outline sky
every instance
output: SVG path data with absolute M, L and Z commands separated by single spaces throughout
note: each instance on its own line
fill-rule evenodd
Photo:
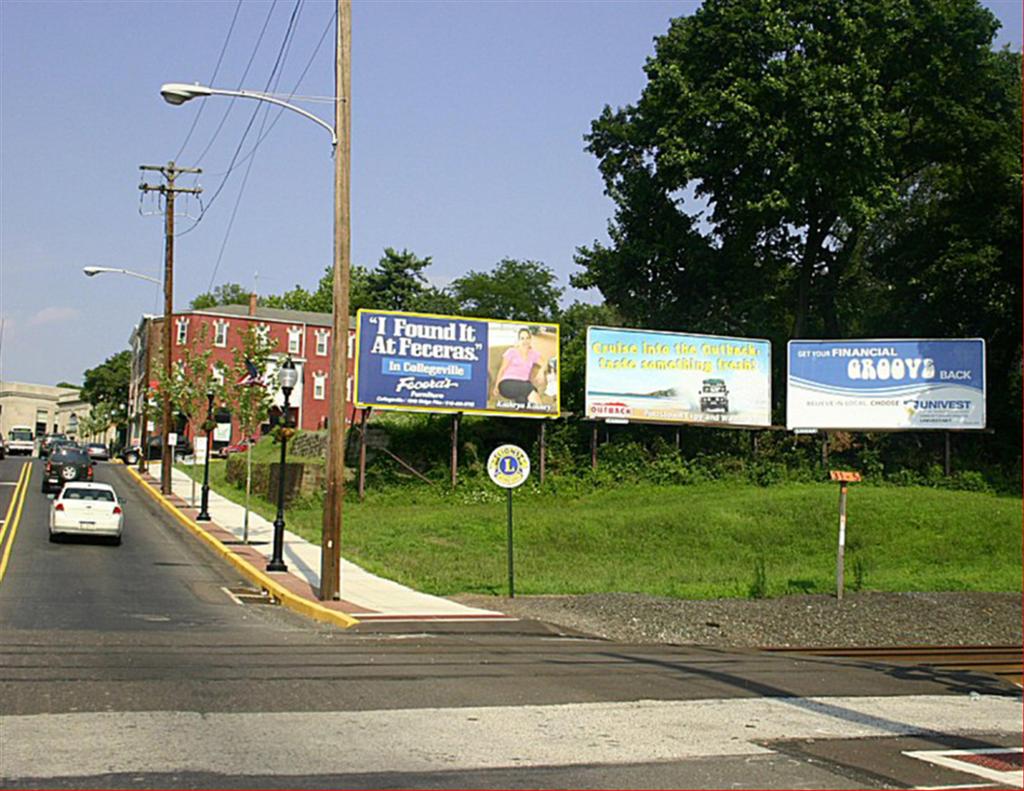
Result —
M 315 97 L 334 96 L 333 3 L 326 0 L 153 0 L 135 2 L 0 0 L 0 379 L 45 384 L 80 383 L 84 372 L 124 348 L 141 315 L 163 311 L 160 285 L 112 273 L 86 279 L 83 266 L 121 267 L 160 280 L 164 253 L 163 210 L 137 187 L 160 176 L 138 170 L 144 164 L 203 168 L 201 176 L 179 177 L 179 186 L 202 186 L 200 198 L 178 197 L 174 300 L 177 308 L 219 283 L 236 282 L 261 294 L 280 293 L 298 284 L 312 289 L 332 260 L 333 165 L 328 131 L 295 114 L 259 102 L 213 97 L 173 108 L 159 97 L 161 83 L 187 82 Z M 589 297 L 568 287 L 576 247 L 603 240 L 613 208 L 582 138 L 605 105 L 622 106 L 637 100 L 645 82 L 642 66 L 672 18 L 694 12 L 696 0 L 431 1 L 354 0 L 352 48 L 351 263 L 372 268 L 388 246 L 433 259 L 427 274 L 439 286 L 471 270 L 489 271 L 504 257 L 542 261 L 556 272 L 569 300 Z M 1021 5 L 1018 0 L 986 0 L 1003 25 L 996 44 L 1021 48 Z M 333 105 L 315 98 L 296 102 L 331 123 Z M 294 31 L 274 83 L 269 82 L 295 8 Z M 250 157 L 259 129 L 267 133 Z

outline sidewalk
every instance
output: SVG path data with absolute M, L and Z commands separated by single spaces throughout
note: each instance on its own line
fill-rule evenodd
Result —
M 172 468 L 172 495 L 167 499 L 192 523 L 222 545 L 225 552 L 229 552 L 259 573 L 268 576 L 297 596 L 311 604 L 342 612 L 360 621 L 514 620 L 498 612 L 467 607 L 444 598 L 422 593 L 375 575 L 342 558 L 341 565 L 339 601 L 320 602 L 318 596 L 320 582 L 321 548 L 286 529 L 284 536 L 284 560 L 289 570 L 285 573 L 266 573 L 265 567 L 272 550 L 273 524 L 250 510 L 248 544 L 242 543 L 244 508 L 211 490 L 209 496 L 210 522 L 194 522 L 199 509 L 200 485 L 196 483 L 196 507 L 190 505 L 192 481 L 185 473 Z M 159 493 L 160 463 L 150 462 L 149 471 L 139 476 Z

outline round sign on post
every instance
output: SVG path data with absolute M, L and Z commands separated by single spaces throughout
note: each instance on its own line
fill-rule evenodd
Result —
M 501 445 L 490 454 L 487 464 L 488 472 L 493 482 L 507 491 L 507 552 L 509 597 L 514 598 L 513 530 L 512 490 L 525 482 L 529 475 L 530 469 L 530 458 L 524 450 L 514 445 Z
M 495 449 L 488 458 L 487 467 L 490 477 L 494 483 L 503 488 L 510 489 L 515 488 L 523 484 L 529 476 L 530 470 L 530 458 L 524 450 L 514 445 L 502 445 Z

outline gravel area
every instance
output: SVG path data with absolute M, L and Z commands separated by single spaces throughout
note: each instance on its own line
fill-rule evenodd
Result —
M 1022 645 L 1022 599 L 1020 594 L 965 592 L 923 593 L 859 593 L 846 594 L 841 602 L 827 595 L 797 595 L 771 599 L 682 600 L 635 594 L 596 594 L 561 596 L 521 596 L 513 598 L 463 594 L 450 598 L 471 606 L 493 609 L 518 617 L 546 622 L 573 631 L 621 642 L 705 645 L 723 647 L 820 647 L 926 645 Z

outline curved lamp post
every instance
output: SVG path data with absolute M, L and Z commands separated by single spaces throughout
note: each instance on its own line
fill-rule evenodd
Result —
M 209 491 L 210 447 L 212 443 L 212 430 L 211 426 L 213 422 L 213 405 L 215 393 L 213 387 L 209 386 L 206 393 L 208 404 L 205 456 L 204 469 L 204 477 L 202 489 L 200 513 L 196 516 L 196 521 L 211 521 L 208 509 L 209 503 Z
M 289 399 L 298 378 L 298 373 L 292 360 L 289 356 L 282 365 L 279 372 L 279 382 L 284 399 L 281 425 L 281 448 L 279 472 L 277 514 L 274 523 L 273 545 L 272 556 L 266 567 L 266 571 L 277 572 L 287 572 L 287 566 L 283 559 L 283 538 L 285 523 L 284 516 L 285 472 L 287 437 L 287 431 L 289 427 Z
M 160 92 L 165 101 L 176 106 L 195 98 L 201 98 L 213 95 L 218 95 L 242 98 L 249 98 L 274 104 L 293 111 L 313 121 L 330 132 L 332 138 L 332 145 L 337 145 L 337 137 L 332 126 L 315 115 L 295 105 L 269 94 L 260 92 L 241 90 L 219 89 L 197 84 L 175 83 L 167 83 L 161 86 Z
M 351 0 L 337 0 L 337 34 L 335 60 L 335 122 L 333 126 L 303 109 L 267 93 L 213 88 L 197 84 L 167 83 L 161 87 L 161 95 L 169 104 L 180 105 L 195 98 L 219 95 L 263 101 L 288 109 L 312 121 L 329 132 L 334 150 L 334 231 L 332 309 L 332 340 L 330 350 L 330 399 L 328 427 L 328 460 L 321 547 L 320 599 L 327 600 L 338 598 L 340 591 L 340 542 L 344 493 L 344 437 L 347 408 L 347 354 L 349 333 L 350 211 L 349 157 L 351 134 Z
M 115 273 L 129 276 L 141 279 L 160 285 L 160 281 L 150 276 L 125 269 L 117 268 L 94 266 L 87 266 L 82 269 L 83 273 L 89 277 L 104 273 Z

